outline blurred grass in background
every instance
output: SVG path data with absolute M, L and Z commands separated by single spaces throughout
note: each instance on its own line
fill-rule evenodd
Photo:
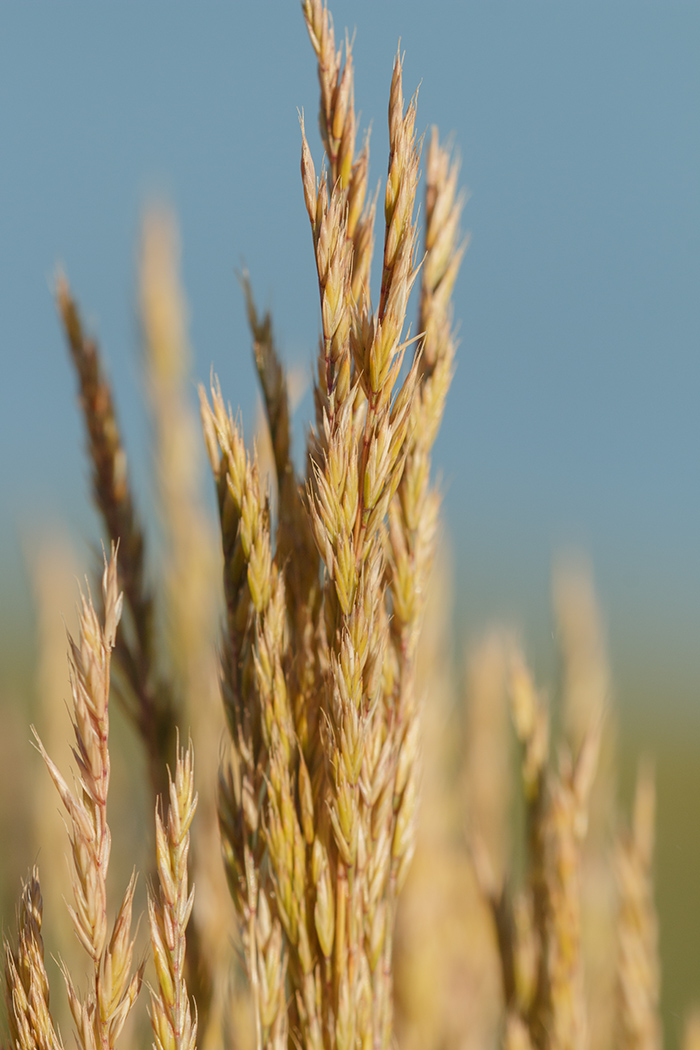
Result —
M 71 624 L 77 592 L 75 578 L 89 569 L 90 554 L 65 539 L 57 525 L 49 530 L 55 540 L 35 534 L 26 544 L 25 590 L 3 592 L 3 617 L 7 626 L 0 648 L 0 903 L 4 930 L 11 928 L 20 881 L 36 859 L 45 871 L 44 890 L 47 901 L 45 927 L 47 946 L 70 956 L 72 935 L 62 899 L 69 884 L 61 817 L 40 758 L 30 741 L 29 722 L 38 722 L 53 741 L 53 752 L 67 760 L 67 714 L 61 698 L 68 695 L 65 628 Z M 698 817 L 700 793 L 700 712 L 689 707 L 687 694 L 670 679 L 663 698 L 640 694 L 638 683 L 622 678 L 612 683 L 614 706 L 608 716 L 616 741 L 615 783 L 619 816 L 629 815 L 640 754 L 652 758 L 657 794 L 655 878 L 660 934 L 661 978 L 661 1010 L 666 1046 L 680 1045 L 689 1010 L 700 998 L 700 836 Z M 113 765 L 114 884 L 122 884 L 134 864 L 146 871 L 152 847 L 151 817 L 145 766 L 139 745 L 119 709 L 115 707 Z M 448 615 L 441 650 L 453 708 L 447 712 L 450 729 L 449 754 L 443 756 L 454 801 L 450 822 L 455 870 L 444 878 L 470 882 L 473 878 L 463 839 L 463 796 L 458 774 L 469 746 L 462 688 L 455 685 L 464 678 L 466 657 L 480 639 L 465 636 L 458 620 L 450 626 Z M 543 663 L 557 667 L 553 620 L 547 633 L 528 630 L 527 622 L 517 626 L 533 641 Z M 44 574 L 45 600 L 54 595 L 51 615 L 36 608 L 37 576 Z M 56 964 L 49 960 L 49 976 L 56 985 L 55 1005 L 63 1000 Z M 459 930 L 452 928 L 453 952 L 458 958 L 466 949 Z M 47 688 L 46 659 L 62 672 Z M 62 568 L 53 582 L 49 577 L 58 552 Z M 418 994 L 412 1009 L 430 1009 Z M 436 931 L 419 923 L 424 938 Z M 514 754 L 510 777 L 518 776 Z M 420 813 L 431 820 L 427 802 Z M 143 907 L 143 882 L 138 899 Z M 415 865 L 420 875 L 420 851 Z M 460 984 L 452 992 L 459 1000 Z M 422 950 L 431 951 L 423 939 Z

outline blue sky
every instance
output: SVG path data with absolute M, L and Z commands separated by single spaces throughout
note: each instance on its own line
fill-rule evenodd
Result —
M 454 135 L 470 197 L 463 222 L 473 237 L 455 293 L 461 340 L 459 363 L 435 459 L 443 479 L 447 525 L 458 557 L 457 601 L 469 631 L 499 614 L 532 623 L 546 641 L 551 557 L 564 546 L 584 548 L 593 562 L 617 660 L 648 695 L 668 688 L 696 701 L 700 678 L 700 493 L 697 462 L 700 445 L 700 7 L 694 3 L 452 2 L 377 0 L 334 3 L 335 27 L 355 32 L 356 100 L 363 126 L 372 125 L 372 181 L 386 171 L 386 111 L 393 56 L 400 36 L 407 94 L 420 83 L 418 123 Z M 73 383 L 50 295 L 52 275 L 62 263 L 107 357 L 140 490 L 147 489 L 146 426 L 139 384 L 135 267 L 140 217 L 147 200 L 165 196 L 179 216 L 196 373 L 206 380 L 213 363 L 229 399 L 251 420 L 256 390 L 236 269 L 247 265 L 259 300 L 273 309 L 278 340 L 287 362 L 309 366 L 319 323 L 310 236 L 300 185 L 298 107 L 314 127 L 318 84 L 298 3 L 170 5 L 157 0 L 146 4 L 1 5 L 0 12 L 0 315 L 3 329 L 0 392 L 0 565 L 5 593 L 20 577 L 16 564 L 27 525 L 60 517 L 80 535 L 93 535 Z

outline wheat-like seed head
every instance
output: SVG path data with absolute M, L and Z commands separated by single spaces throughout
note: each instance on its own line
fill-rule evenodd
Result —
M 185 977 L 186 930 L 194 900 L 194 887 L 189 892 L 187 870 L 190 840 L 190 827 L 197 805 L 197 797 L 194 792 L 193 752 L 191 745 L 187 750 L 178 752 L 174 779 L 170 779 L 170 796 L 167 818 L 163 818 L 156 808 L 156 846 L 159 887 L 159 894 L 149 892 L 148 909 L 152 948 L 158 980 L 158 989 L 151 989 L 151 1017 L 156 1050 L 195 1050 L 197 1034 L 197 1017 L 193 1015 Z
M 44 963 L 44 950 L 41 932 L 43 907 L 38 870 L 35 866 L 23 886 L 17 918 L 18 946 L 13 950 L 7 939 L 3 939 L 5 954 L 5 995 L 9 1028 L 13 1046 L 20 1050 L 63 1050 L 63 1045 L 53 1023 L 49 1009 L 49 985 Z
M 174 746 L 177 717 L 171 690 L 156 669 L 154 627 L 154 603 L 145 583 L 145 548 L 143 531 L 137 515 L 128 477 L 126 453 L 119 429 L 110 385 L 106 377 L 97 342 L 85 334 L 78 310 L 65 277 L 58 275 L 55 297 L 78 380 L 81 406 L 88 437 L 88 453 L 92 466 L 92 483 L 94 499 L 105 525 L 109 542 L 120 547 L 120 581 L 128 611 L 129 627 L 120 633 L 115 656 L 123 678 L 123 688 L 118 695 L 145 744 L 149 761 L 149 773 L 154 794 L 167 790 L 166 765 Z
M 109 723 L 110 661 L 122 608 L 122 597 L 117 585 L 117 557 L 115 548 L 105 563 L 102 584 L 105 620 L 100 622 L 89 595 L 81 594 L 79 642 L 69 639 L 70 651 L 74 744 L 73 755 L 78 768 L 76 785 L 72 791 L 35 733 L 35 739 L 67 813 L 74 901 L 68 908 L 78 939 L 92 961 L 93 991 L 84 999 L 80 997 L 65 966 L 63 971 L 79 1044 L 86 1050 L 111 1050 L 137 997 L 142 980 L 143 964 L 131 975 L 134 944 L 130 933 L 135 879 L 132 875 L 108 940 L 107 875 L 112 837 L 107 820 L 107 802 L 110 774 Z

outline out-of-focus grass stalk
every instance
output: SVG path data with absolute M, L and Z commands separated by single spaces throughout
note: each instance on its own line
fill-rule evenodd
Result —
M 662 1043 L 660 1019 L 658 1014 L 660 981 L 657 920 L 653 894 L 652 868 L 654 843 L 655 791 L 653 775 L 649 765 L 642 763 L 638 773 L 634 802 L 631 829 L 619 836 L 616 858 L 619 903 L 617 921 L 618 950 L 617 969 L 617 1028 L 615 1045 L 622 1050 L 660 1050 Z
M 682 1050 L 700 1050 L 700 1009 L 696 1005 L 688 1014 L 685 1021 L 682 1043 Z
M 582 745 L 588 726 L 597 721 L 601 722 L 600 750 L 595 781 L 591 788 L 588 807 L 587 834 L 581 857 L 581 919 L 582 951 L 586 966 L 586 997 L 591 1007 L 588 1012 L 588 1037 L 590 1045 L 602 1050 L 613 1045 L 615 1001 L 615 881 L 610 859 L 616 816 L 616 731 L 611 682 L 603 620 L 596 597 L 591 567 L 582 557 L 569 554 L 556 560 L 553 575 L 553 605 L 559 654 L 562 731 L 571 752 L 575 754 Z
M 78 381 L 80 403 L 87 433 L 88 455 L 91 461 L 93 497 L 111 542 L 120 546 L 120 571 L 127 615 L 117 642 L 115 665 L 121 674 L 117 695 L 140 735 L 146 751 L 150 781 L 155 796 L 168 791 L 167 764 L 174 754 L 178 714 L 170 685 L 159 670 L 156 652 L 155 605 L 146 580 L 144 532 L 137 514 L 128 476 L 126 451 L 121 437 L 111 390 L 96 341 L 85 334 L 77 306 L 64 275 L 59 275 L 56 286 L 56 300 Z
M 147 212 L 143 225 L 140 280 L 144 370 L 153 430 L 153 479 L 164 545 L 159 574 L 162 581 L 165 636 L 172 682 L 176 683 L 178 706 L 184 720 L 182 729 L 191 733 L 202 769 L 216 768 L 224 726 L 219 694 L 215 644 L 217 560 L 214 528 L 205 511 L 202 489 L 203 463 L 200 427 L 191 403 L 191 355 L 187 341 L 184 297 L 179 280 L 179 245 L 174 219 L 164 208 Z M 231 962 L 230 940 L 234 917 L 222 867 L 211 860 L 220 854 L 215 778 L 203 776 L 199 796 L 199 814 L 193 833 L 193 862 L 198 895 L 189 936 L 188 983 L 198 1005 L 199 1045 L 204 1050 L 220 1043 Z
M 426 603 L 424 624 L 417 653 L 417 692 L 426 698 L 421 725 L 421 800 L 418 816 L 416 851 L 399 906 L 395 958 L 397 1013 L 397 1037 L 402 1048 L 432 1050 L 451 1045 L 477 1050 L 494 1045 L 500 1015 L 497 954 L 488 916 L 477 888 L 465 841 L 465 814 L 472 823 L 474 808 L 465 809 L 465 786 L 471 785 L 473 795 L 482 799 L 481 773 L 497 772 L 472 759 L 480 747 L 493 757 L 492 746 L 508 749 L 508 737 L 491 743 L 487 726 L 494 728 L 507 718 L 503 669 L 498 670 L 501 634 L 488 635 L 469 655 L 467 679 L 467 730 L 461 722 L 450 642 L 449 617 L 452 609 L 449 560 L 442 544 L 438 549 Z M 495 799 L 483 799 L 490 813 L 498 811 L 502 785 Z M 506 814 L 499 813 L 500 833 L 507 834 Z
M 526 1028 L 529 1039 L 538 1050 L 576 1050 L 585 1046 L 588 1029 L 581 936 L 581 887 L 582 845 L 587 827 L 589 799 L 600 745 L 601 716 L 592 718 L 574 755 L 562 743 L 556 764 L 549 762 L 550 718 L 543 699 L 537 692 L 523 657 L 516 648 L 511 657 L 510 687 L 513 722 L 522 750 L 522 784 L 526 807 L 526 881 L 522 891 L 515 896 L 491 877 L 487 861 L 474 854 L 482 891 L 491 908 L 498 940 L 507 1023 L 505 1041 L 520 1040 Z
M 65 749 L 65 689 L 66 632 L 75 636 L 78 625 L 75 603 L 75 580 L 79 577 L 76 554 L 67 536 L 55 525 L 49 536 L 39 537 L 28 552 L 36 612 L 38 656 L 37 669 L 38 721 L 42 728 L 42 739 L 64 777 L 68 777 L 68 765 L 61 758 Z M 66 864 L 55 864 L 42 892 L 45 909 L 44 930 L 55 954 L 62 959 L 71 972 L 78 972 L 81 963 L 79 943 L 72 934 L 63 903 L 70 893 L 70 874 Z M 55 788 L 46 776 L 37 776 L 32 786 L 32 813 L 34 846 L 39 857 L 62 858 L 65 853 L 65 828 L 56 807 Z M 60 1028 L 70 1017 L 64 1009 L 65 1003 L 59 999 L 54 1005 L 54 1014 Z M 63 609 L 63 619 L 56 613 Z
M 509 858 L 511 833 L 512 775 L 512 750 L 510 744 L 510 727 L 506 691 L 509 655 L 514 643 L 502 629 L 492 628 L 470 651 L 466 669 L 466 716 L 465 749 L 463 762 L 464 812 L 471 844 L 478 840 L 480 855 L 488 859 L 491 880 L 499 886 L 504 886 Z
M 421 802 L 417 820 L 415 856 L 398 907 L 394 960 L 397 1037 L 401 1046 L 409 1050 L 441 1046 L 450 1027 L 448 984 L 455 961 L 454 948 L 448 937 L 450 922 L 454 925 L 455 879 L 459 877 L 459 859 L 454 848 L 454 792 L 451 777 L 456 756 L 449 751 L 448 741 L 454 740 L 452 706 L 454 695 L 447 627 L 451 601 L 450 576 L 444 560 L 437 556 L 426 601 L 426 621 L 418 649 L 418 671 L 417 688 L 420 696 L 428 687 L 430 691 L 421 722 Z

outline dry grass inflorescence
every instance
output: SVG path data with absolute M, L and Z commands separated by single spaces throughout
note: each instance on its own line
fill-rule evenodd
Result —
M 200 395 L 201 421 L 217 499 L 220 552 L 201 491 L 197 423 L 188 402 L 189 358 L 174 225 L 164 212 L 145 222 L 141 274 L 144 369 L 153 424 L 155 485 L 164 542 L 163 563 L 154 562 L 136 505 L 110 385 L 97 343 L 87 334 L 65 277 L 57 279 L 57 302 L 78 383 L 95 499 L 106 539 L 98 603 L 81 592 L 77 636 L 69 641 L 74 778 L 59 770 L 54 712 L 40 711 L 36 741 L 65 812 L 73 899 L 67 909 L 87 963 L 85 991 L 73 973 L 74 950 L 61 951 L 61 967 L 77 1043 L 84 1050 L 146 1040 L 136 1003 L 146 975 L 153 1043 L 160 1050 L 214 1046 L 351 1050 L 400 1046 L 575 1050 L 590 1046 L 642 1050 L 660 1047 L 657 935 L 652 883 L 654 790 L 647 767 L 640 774 L 631 829 L 617 833 L 612 770 L 614 739 L 603 636 L 588 574 L 568 569 L 557 576 L 555 602 L 562 670 L 556 721 L 512 634 L 494 630 L 469 656 L 463 700 L 450 672 L 447 569 L 433 564 L 441 499 L 431 476 L 431 457 L 454 367 L 456 346 L 451 296 L 464 251 L 457 163 L 433 131 L 426 143 L 416 130 L 417 98 L 404 99 L 401 54 L 394 61 L 389 97 L 389 144 L 378 303 L 371 302 L 370 281 L 379 195 L 368 192 L 369 138 L 358 151 L 351 46 L 337 49 L 332 20 L 321 0 L 304 0 L 303 15 L 318 65 L 323 162 L 318 174 L 301 118 L 301 180 L 318 280 L 321 328 L 314 380 L 314 415 L 301 474 L 292 456 L 288 384 L 268 315 L 259 315 L 247 274 L 242 281 L 269 439 L 248 447 L 216 379 Z M 147 899 L 149 945 L 132 930 L 136 874 L 111 906 L 109 811 L 111 675 L 115 699 L 140 741 L 155 820 Z M 44 955 L 40 879 L 35 866 L 20 891 L 16 937 L 4 939 L 8 1043 L 16 1050 L 62 1047 Z M 419 310 L 413 337 L 406 317 L 414 286 Z M 54 682 L 56 658 L 42 660 L 41 681 Z M 416 223 L 423 165 L 423 242 Z M 697 1043 L 697 1021 L 690 1019 L 686 1045 Z M 54 591 L 37 584 L 38 601 L 48 603 Z

